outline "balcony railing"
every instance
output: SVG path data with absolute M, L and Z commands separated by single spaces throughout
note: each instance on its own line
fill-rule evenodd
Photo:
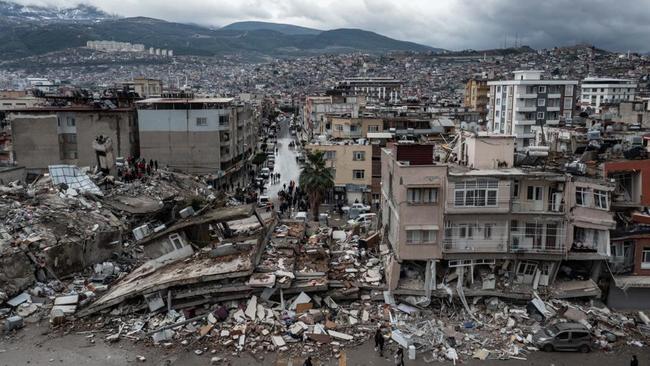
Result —
M 537 94 L 535 93 L 517 93 L 516 95 L 518 99 L 532 99 L 537 98 Z
M 533 112 L 537 110 L 537 106 L 533 105 L 531 106 L 518 106 L 516 107 L 516 111 L 521 112 Z
M 562 201 L 553 200 L 546 202 L 542 201 L 514 200 L 512 202 L 512 211 L 518 213 L 549 213 L 562 214 L 564 211 L 564 205 Z
M 471 239 L 456 237 L 447 237 L 443 239 L 443 246 L 444 252 L 451 253 L 478 253 L 507 252 L 507 237 L 502 237 L 494 239 Z
M 536 233 L 531 235 L 521 231 L 511 232 L 511 238 L 510 253 L 527 253 L 550 254 L 561 254 L 565 253 L 564 234 L 564 229 L 560 229 L 556 229 L 554 234 L 548 234 Z

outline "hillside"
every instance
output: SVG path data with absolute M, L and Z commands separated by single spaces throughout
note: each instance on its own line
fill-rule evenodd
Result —
M 288 24 L 254 21 L 243 21 L 230 24 L 220 29 L 224 30 L 245 31 L 268 30 L 279 32 L 288 35 L 317 35 L 322 32 L 321 30 Z
M 371 32 L 355 29 L 340 29 L 320 32 L 316 34 L 288 34 L 275 30 L 260 29 L 240 30 L 227 27 L 215 30 L 195 25 L 176 23 L 144 17 L 126 18 L 115 18 L 90 22 L 34 22 L 30 20 L 19 20 L 14 17 L 9 21 L 4 21 L 0 16 L 0 58 L 6 60 L 37 55 L 68 48 L 84 46 L 87 40 L 111 40 L 135 43 L 142 43 L 149 47 L 173 49 L 176 55 L 190 55 L 213 56 L 229 54 L 279 56 L 295 56 L 327 52 L 331 53 L 357 51 L 372 53 L 382 53 L 390 51 L 439 51 L 437 49 L 410 42 L 400 41 Z M 291 31 L 295 33 L 296 29 L 284 27 L 285 31 Z
M 102 20 L 116 18 L 115 16 L 106 13 L 95 7 L 81 4 L 74 7 L 62 8 L 48 7 L 32 5 L 23 5 L 12 2 L 0 0 L 0 18 L 6 18 L 12 20 L 19 20 L 39 22 L 85 22 Z

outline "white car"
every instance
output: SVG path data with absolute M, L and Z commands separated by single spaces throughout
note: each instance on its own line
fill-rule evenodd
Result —
M 261 207 L 266 207 L 270 205 L 271 204 L 270 197 L 268 196 L 260 196 L 258 199 L 258 206 Z
M 354 203 L 350 206 L 346 206 L 342 207 L 343 212 L 347 212 L 351 209 L 356 209 L 363 212 L 368 212 L 372 209 L 371 208 L 369 205 L 365 205 L 361 203 Z
M 375 213 L 365 213 L 367 214 L 362 214 L 360 215 L 356 218 L 348 221 L 347 223 L 352 226 L 358 225 L 365 226 L 369 226 L 373 224 L 373 223 L 376 219 L 377 218 Z
M 270 169 L 265 167 L 266 168 L 262 168 L 260 172 L 260 176 L 266 179 L 268 179 L 270 177 L 270 173 L 271 173 Z

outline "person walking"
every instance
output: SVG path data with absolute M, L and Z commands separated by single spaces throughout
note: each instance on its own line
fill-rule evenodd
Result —
M 383 352 L 384 348 L 385 340 L 380 327 L 376 330 L 375 337 L 375 350 L 379 351 L 381 357 L 383 357 Z
M 313 366 L 311 358 L 311 356 L 309 356 L 305 361 L 303 364 L 303 366 Z
M 400 346 L 394 356 L 395 360 L 395 365 L 400 366 L 404 366 L 404 357 L 403 350 Z
M 639 363 L 636 355 L 634 355 L 633 354 L 632 359 L 630 363 L 630 366 L 639 366 Z

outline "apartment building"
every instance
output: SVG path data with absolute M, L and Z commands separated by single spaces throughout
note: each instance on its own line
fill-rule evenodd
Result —
M 391 273 L 390 288 L 398 293 L 445 296 L 441 288 L 455 286 L 462 288 L 467 295 L 490 294 L 515 298 L 527 298 L 534 291 L 559 294 L 564 297 L 601 295 L 596 282 L 602 270 L 602 265 L 609 256 L 609 232 L 614 223 L 609 204 L 614 187 L 603 180 L 572 176 L 561 171 L 547 171 L 520 168 L 512 166 L 516 137 L 464 134 L 455 153 L 461 158 L 447 164 L 441 164 L 430 158 L 423 167 L 384 148 L 382 160 L 383 225 L 393 252 L 387 273 Z M 417 187 L 430 188 L 436 180 L 435 205 L 427 198 L 426 209 L 435 210 L 435 215 L 419 212 L 424 208 L 395 193 Z M 414 248 L 408 245 L 414 234 L 405 232 L 416 227 L 434 231 L 416 234 L 426 238 L 426 246 Z M 427 264 L 412 262 L 414 256 L 431 262 Z M 432 152 L 418 155 L 433 156 Z M 425 196 L 429 197 L 433 194 L 428 190 Z M 416 173 L 420 167 L 423 174 Z
M 636 124 L 643 128 L 650 128 L 650 99 L 643 99 L 645 100 L 629 101 L 621 101 L 618 107 L 618 119 L 623 122 L 629 124 Z
M 392 252 L 385 271 L 389 289 L 406 293 L 430 295 L 437 287 L 436 280 L 436 264 L 442 257 L 442 229 L 444 220 L 443 207 L 447 170 L 447 166 L 434 162 L 434 146 L 429 145 L 394 144 L 391 148 L 383 148 L 381 161 L 382 167 L 382 195 L 381 199 L 382 211 L 381 217 L 385 235 Z M 417 275 L 410 276 L 402 275 L 408 271 Z
M 117 157 L 139 156 L 138 119 L 134 107 L 122 107 L 111 109 L 104 109 L 96 104 L 64 107 L 45 106 L 12 110 L 8 116 L 11 128 L 14 163 L 25 167 L 28 173 L 45 173 L 49 165 L 67 164 L 92 167 L 97 165 L 97 156 L 92 144 L 99 135 L 112 139 L 113 151 Z
M 360 144 L 349 140 L 339 142 L 330 141 L 326 142 L 309 144 L 305 148 L 309 151 L 323 151 L 329 167 L 334 169 L 334 178 L 335 185 L 332 192 L 327 196 L 327 201 L 334 203 L 343 202 L 346 204 L 350 204 L 356 201 L 364 203 L 371 203 L 372 167 L 372 158 L 373 146 L 367 143 Z
M 342 93 L 343 96 L 357 96 L 361 95 L 365 96 L 367 101 L 371 103 L 382 103 L 380 102 L 396 103 L 400 101 L 402 97 L 403 87 L 403 81 L 392 77 L 350 77 L 337 82 L 335 90 Z
M 580 107 L 584 110 L 589 108 L 597 113 L 601 113 L 601 105 L 606 104 L 616 104 L 625 101 L 633 101 L 635 97 L 637 85 L 636 81 L 629 79 L 601 78 L 593 77 L 588 77 L 581 81 Z
M 570 120 L 573 116 L 573 107 L 575 103 L 575 88 L 579 81 L 567 80 L 550 80 L 542 79 L 542 71 L 531 71 L 515 71 L 513 80 L 490 81 L 487 83 L 490 88 L 488 107 L 488 122 L 487 129 L 490 133 L 512 135 L 516 137 L 517 150 L 523 150 L 527 147 L 534 144 L 536 131 L 542 126 L 558 126 L 561 120 Z
M 650 215 L 647 209 L 650 205 L 650 160 L 629 160 L 606 162 L 603 167 L 605 176 L 615 182 L 615 187 L 612 200 L 612 210 L 616 213 L 617 221 L 616 228 L 611 231 L 609 268 L 613 275 L 613 280 L 610 285 L 607 300 L 608 306 L 618 309 L 632 309 L 643 308 L 650 299 L 650 247 Z
M 158 97 L 163 94 L 163 85 L 162 80 L 142 77 L 136 77 L 132 81 L 124 82 L 123 85 L 130 88 L 142 98 Z
M 302 110 L 303 118 L 303 127 L 310 137 L 317 135 L 323 135 L 331 132 L 331 122 L 328 116 L 350 116 L 357 119 L 361 104 L 365 103 L 365 98 L 353 96 L 348 97 L 334 96 L 307 96 Z
M 196 174 L 212 174 L 220 177 L 238 171 L 246 158 L 250 156 L 256 147 L 259 115 L 250 105 L 240 103 L 231 98 L 152 98 L 136 102 L 139 122 L 139 131 L 141 155 L 146 158 L 157 160 L 161 166 L 166 166 L 171 169 Z
M 483 120 L 487 115 L 487 107 L 489 99 L 489 94 L 490 88 L 487 83 L 487 79 L 481 79 L 473 78 L 466 81 L 464 96 L 464 107 L 469 108 L 480 113 L 479 114 Z
M 330 136 L 334 139 L 350 139 L 367 138 L 369 133 L 379 133 L 383 132 L 383 119 L 379 118 L 369 118 L 331 117 L 331 131 Z

